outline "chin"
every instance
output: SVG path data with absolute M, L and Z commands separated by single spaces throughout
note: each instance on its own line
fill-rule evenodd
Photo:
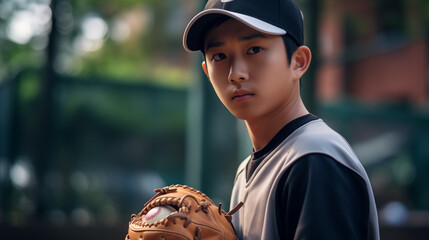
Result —
M 230 111 L 232 115 L 233 115 L 237 118 L 241 120 L 246 120 L 250 118 L 250 117 L 249 113 L 239 113 L 235 112 L 235 113 Z
M 258 114 L 253 110 L 255 110 L 254 107 L 241 107 L 243 108 L 234 109 L 228 108 L 229 111 L 232 115 L 241 120 L 248 120 L 254 118 L 255 118 L 255 114 Z

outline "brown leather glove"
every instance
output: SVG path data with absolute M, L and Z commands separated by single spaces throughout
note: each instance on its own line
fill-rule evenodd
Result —
M 129 223 L 128 235 L 124 239 L 129 240 L 151 239 L 162 240 L 190 239 L 215 240 L 221 239 L 226 240 L 233 240 L 237 239 L 235 232 L 231 223 L 231 215 L 237 211 L 242 205 L 241 203 L 228 213 L 221 209 L 221 204 L 215 206 L 212 200 L 203 193 L 188 186 L 182 185 L 172 185 L 159 189 L 155 189 L 156 195 L 146 203 L 142 211 L 138 214 L 133 214 Z

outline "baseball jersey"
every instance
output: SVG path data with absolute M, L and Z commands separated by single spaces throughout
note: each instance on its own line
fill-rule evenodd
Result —
M 320 119 L 310 113 L 287 124 L 262 150 L 255 152 L 241 163 L 237 171 L 231 198 L 231 208 L 241 201 L 245 204 L 233 217 L 232 221 L 239 239 L 264 239 L 268 240 L 287 239 L 379 239 L 378 224 L 376 208 L 372 190 L 367 174 L 349 145 L 341 136 L 330 128 Z

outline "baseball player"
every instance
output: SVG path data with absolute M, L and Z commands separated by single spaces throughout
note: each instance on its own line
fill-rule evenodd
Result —
M 311 59 L 311 50 L 304 45 L 303 15 L 293 0 L 208 0 L 204 10 L 197 14 L 189 23 L 184 33 L 183 43 L 186 51 L 201 51 L 204 58 L 202 66 L 219 99 L 234 116 L 245 121 L 253 146 L 253 152 L 242 162 L 237 171 L 231 198 L 231 207 L 243 202 L 242 208 L 232 216 L 232 222 L 239 239 L 323 239 L 379 239 L 379 234 L 376 207 L 370 182 L 364 169 L 346 140 L 328 126 L 323 120 L 308 112 L 300 96 L 300 79 L 309 67 Z

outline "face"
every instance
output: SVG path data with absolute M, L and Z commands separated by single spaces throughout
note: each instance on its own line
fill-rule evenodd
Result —
M 293 105 L 299 97 L 299 77 L 294 73 L 293 68 L 287 61 L 285 46 L 280 36 L 267 35 L 253 29 L 233 19 L 230 19 L 207 33 L 205 40 L 205 62 L 203 66 L 210 81 L 219 98 L 232 114 L 243 120 L 253 120 L 270 116 L 288 109 L 293 109 Z

